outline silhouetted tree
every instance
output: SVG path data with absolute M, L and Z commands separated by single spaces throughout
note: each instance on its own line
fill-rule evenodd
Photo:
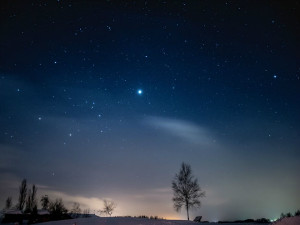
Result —
M 111 216 L 113 212 L 116 207 L 116 204 L 112 201 L 104 200 L 104 207 L 102 211 L 101 212 L 105 213 L 107 215 Z
M 292 215 L 289 211 L 286 215 L 286 217 L 291 217 Z
M 31 189 L 29 189 L 27 193 L 27 196 L 25 204 L 25 212 L 27 213 L 31 212 L 32 207 L 31 194 Z
M 280 219 L 287 217 L 286 216 L 286 214 L 282 213 L 281 212 Z
M 80 204 L 76 202 L 75 201 L 71 210 L 71 212 L 75 217 L 76 219 L 78 217 L 81 212 L 80 205 Z
M 294 214 L 294 216 L 300 216 L 300 210 L 297 210 Z
M 201 206 L 200 198 L 205 196 L 205 192 L 203 192 L 198 184 L 198 180 L 193 178 L 195 177 L 192 174 L 191 166 L 187 164 L 183 163 L 182 164 L 179 172 L 180 173 L 175 175 L 175 177 L 172 182 L 172 187 L 174 195 L 173 199 L 174 205 L 174 207 L 176 211 L 180 211 L 183 205 L 184 206 L 185 206 L 187 213 L 187 217 L 189 221 L 189 210 L 190 208 L 199 207 Z
M 5 202 L 5 209 L 10 209 L 12 206 L 12 197 L 8 197 Z
M 265 218 L 260 218 L 262 219 L 258 219 L 254 222 L 259 223 L 270 223 L 270 220 Z
M 50 202 L 49 207 L 50 214 L 55 218 L 59 218 L 64 214 L 66 214 L 68 210 L 65 207 L 62 201 L 62 199 L 57 199 L 53 202 Z
M 36 194 L 37 190 L 36 186 L 34 185 L 33 184 L 32 189 L 29 189 L 28 192 L 26 202 L 25 212 L 30 213 L 32 213 L 35 208 L 37 208 Z
M 32 210 L 35 208 L 37 208 L 37 199 L 36 198 L 37 188 L 34 184 L 32 187 L 31 199 L 32 203 Z
M 23 179 L 23 180 L 19 188 L 19 195 L 18 202 L 16 208 L 20 210 L 23 210 L 24 209 L 25 201 L 26 201 L 27 187 L 26 179 Z
M 42 209 L 47 210 L 49 209 L 49 205 L 50 201 L 48 195 L 43 195 L 45 196 L 42 196 L 40 201 L 42 206 Z

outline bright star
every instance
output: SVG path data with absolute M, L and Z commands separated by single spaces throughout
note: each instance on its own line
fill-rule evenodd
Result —
M 276 73 L 274 76 L 273 74 L 273 78 L 276 79 L 277 77 Z
M 142 95 L 143 91 L 140 89 L 138 89 L 137 93 L 139 94 L 137 95 Z

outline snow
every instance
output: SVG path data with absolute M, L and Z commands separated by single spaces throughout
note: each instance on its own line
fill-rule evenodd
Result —
M 213 223 L 198 223 L 190 221 L 178 220 L 159 220 L 141 218 L 119 217 L 92 217 L 88 218 L 80 218 L 67 220 L 55 221 L 48 222 L 37 224 L 35 225 L 193 225 L 200 224 L 204 225 L 215 224 Z M 278 220 L 270 225 L 300 225 L 300 216 L 293 217 L 289 217 Z M 268 224 L 246 223 L 226 223 L 226 225 L 266 225 Z
M 295 216 L 293 217 L 288 217 L 275 221 L 277 222 L 272 223 L 272 225 L 299 225 L 300 223 L 300 216 Z
M 139 218 L 117 217 L 94 217 L 90 218 L 82 218 L 66 220 L 57 221 L 53 221 L 44 223 L 36 224 L 37 225 L 89 225 L 191 225 L 195 225 L 196 223 L 191 221 L 175 220 L 159 220 L 149 219 Z
M 5 210 L 4 209 L 3 214 L 16 214 L 20 215 L 23 213 L 19 210 L 8 209 L 10 210 Z

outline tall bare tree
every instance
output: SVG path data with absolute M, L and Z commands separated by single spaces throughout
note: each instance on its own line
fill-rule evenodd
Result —
M 23 179 L 21 184 L 19 188 L 19 196 L 17 205 L 17 209 L 21 210 L 21 212 L 24 208 L 25 203 L 26 199 L 27 191 L 27 184 L 26 179 Z
M 32 192 L 31 194 L 31 189 L 28 189 L 27 196 L 25 204 L 25 213 L 30 213 L 32 209 L 32 203 L 31 198 Z
M 10 209 L 12 206 L 12 197 L 8 197 L 5 202 L 5 209 Z
M 104 200 L 104 206 L 102 211 L 101 212 L 106 214 L 107 215 L 111 216 L 115 208 L 116 208 L 116 204 L 112 201 L 106 200 Z
M 32 203 L 32 210 L 36 208 L 37 208 L 37 199 L 36 198 L 37 188 L 34 184 L 32 187 L 31 199 Z
M 184 206 L 187 212 L 187 218 L 189 221 L 189 210 L 192 208 L 197 208 L 201 206 L 200 198 L 205 196 L 205 192 L 202 191 L 198 183 L 198 180 L 193 177 L 191 167 L 189 164 L 182 163 L 179 173 L 175 175 L 175 177 L 172 182 L 172 186 L 174 197 L 173 196 L 174 207 L 176 211 L 180 211 L 182 207 L 183 206 Z
M 29 189 L 27 195 L 25 211 L 28 213 L 33 212 L 33 210 L 37 208 L 37 204 L 36 195 L 37 189 L 35 185 L 34 186 L 33 184 L 32 189 Z

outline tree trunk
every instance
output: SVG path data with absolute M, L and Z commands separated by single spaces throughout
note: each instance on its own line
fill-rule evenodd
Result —
M 187 214 L 188 222 L 189 220 L 189 208 L 188 204 L 186 206 Z

